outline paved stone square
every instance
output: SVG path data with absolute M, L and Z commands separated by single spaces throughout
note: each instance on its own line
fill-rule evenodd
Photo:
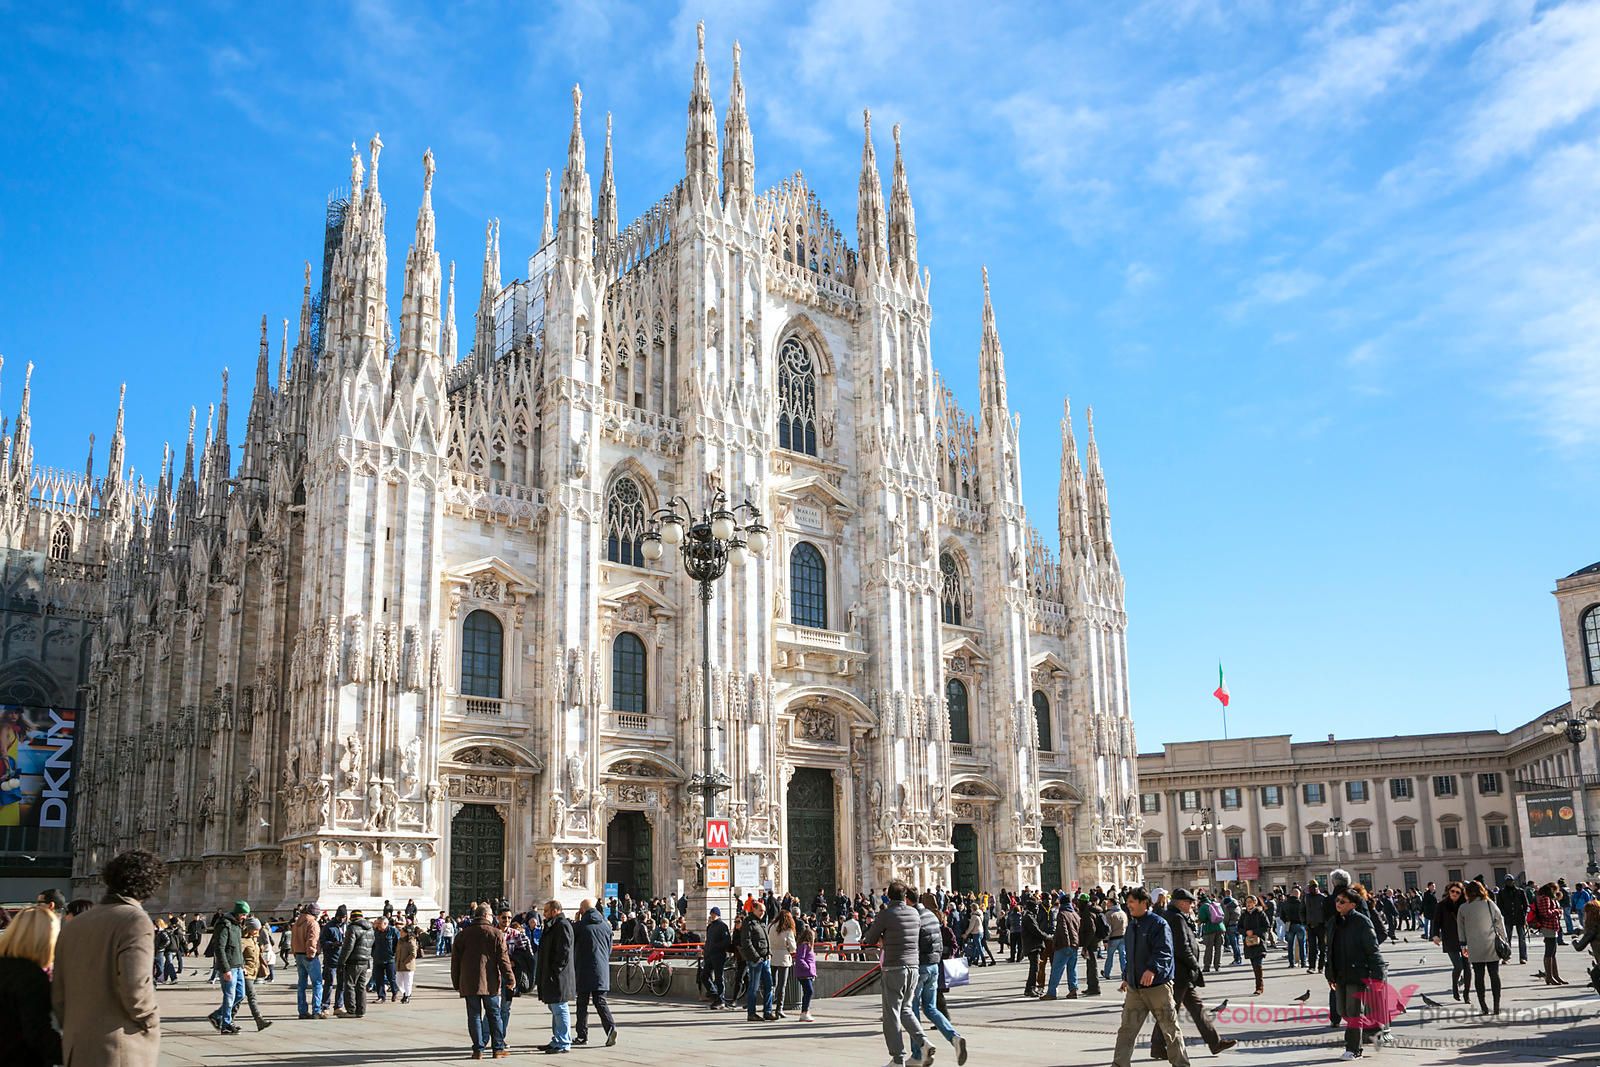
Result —
M 296 1020 L 292 981 L 257 984 L 258 997 L 276 1025 L 258 1034 L 245 1017 L 243 1033 L 229 1039 L 215 1034 L 205 1019 L 219 995 L 197 975 L 160 992 L 165 1020 L 162 1067 L 229 1064 L 250 1067 L 331 1067 L 344 1064 L 395 1064 L 407 1067 L 468 1062 L 463 1007 L 448 986 L 448 963 L 428 957 L 418 967 L 415 997 L 410 1005 L 372 1004 L 365 1019 Z M 1563 972 L 1574 984 L 1554 991 L 1532 980 L 1533 966 L 1512 965 L 1504 971 L 1506 1019 L 1490 1024 L 1471 1016 L 1441 1020 L 1420 996 L 1451 1006 L 1441 952 L 1414 939 L 1387 949 L 1393 986 L 1419 986 L 1394 1028 L 1395 1046 L 1367 1056 L 1383 1064 L 1600 1063 L 1600 998 L 1581 983 L 1585 957 L 1563 948 Z M 649 997 L 613 999 L 621 1035 L 618 1046 L 575 1048 L 571 1054 L 590 1064 L 678 1063 L 734 1066 L 883 1064 L 886 1060 L 875 994 L 814 1002 L 815 1022 L 746 1023 L 742 1012 L 711 1013 L 698 1005 Z M 973 983 L 950 996 L 953 1020 L 971 1045 L 969 1067 L 1109 1064 L 1121 1002 L 1114 983 L 1105 983 L 1100 999 L 1042 1002 L 1021 999 L 1022 967 L 1005 964 L 973 971 Z M 1309 989 L 1309 1007 L 1326 1007 L 1326 983 L 1269 956 L 1266 996 L 1254 1001 L 1249 966 L 1228 968 L 1205 989 L 1208 1006 L 1227 1001 L 1218 1028 L 1242 1045 L 1214 1061 L 1182 1016 L 1193 1061 L 1257 1065 L 1337 1062 L 1341 1037 L 1322 1023 L 1273 1023 L 1270 1018 L 1301 1009 L 1293 999 Z M 548 1011 L 533 998 L 522 998 L 513 1010 L 510 1033 L 512 1060 L 525 1059 L 549 1037 Z M 955 1067 L 954 1052 L 941 1041 L 935 1063 Z M 1147 1035 L 1134 1062 L 1149 1062 Z M 1544 1009 L 1545 1019 L 1528 1017 L 1532 1009 Z

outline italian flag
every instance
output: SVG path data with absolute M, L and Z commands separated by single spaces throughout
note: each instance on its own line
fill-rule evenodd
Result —
M 1230 699 L 1229 691 L 1226 683 L 1222 665 L 1219 661 L 1219 683 L 1212 695 L 1222 704 L 1224 708 L 1228 707 Z

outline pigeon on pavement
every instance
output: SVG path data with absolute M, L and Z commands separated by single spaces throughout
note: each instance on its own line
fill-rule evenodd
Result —
M 1294 1001 L 1299 1002 L 1304 1002 L 1309 999 L 1311 991 L 1308 988 L 1304 993 L 1294 998 Z

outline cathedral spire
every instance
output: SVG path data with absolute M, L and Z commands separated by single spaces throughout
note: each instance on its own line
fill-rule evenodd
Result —
M 869 277 L 881 270 L 885 262 L 884 246 L 885 216 L 881 182 L 872 141 L 870 109 L 864 112 L 864 136 L 861 170 L 858 193 L 858 234 L 859 268 L 864 275 Z
M 598 236 L 603 240 L 608 241 L 616 238 L 618 227 L 618 216 L 617 199 L 613 169 L 612 136 L 612 115 L 608 112 L 606 118 L 606 136 L 604 152 L 602 178 L 598 206 Z
M 31 376 L 35 366 L 31 361 L 26 365 L 23 391 L 18 415 L 14 426 L 12 448 L 12 469 L 14 476 L 25 479 L 30 475 L 32 467 L 31 428 L 30 408 L 31 404 Z
M 1104 560 L 1114 561 L 1110 523 L 1108 493 L 1094 432 L 1093 408 L 1089 406 L 1086 410 L 1088 437 L 1086 452 L 1087 478 L 1087 516 L 1089 531 L 1097 556 Z
M 195 441 L 196 409 L 191 405 L 187 434 L 183 467 L 177 484 L 175 513 L 173 525 L 176 546 L 186 547 L 189 541 L 188 530 L 196 512 L 197 496 L 195 477 Z
M 207 466 L 208 482 L 205 493 L 204 510 L 214 516 L 221 516 L 226 502 L 231 470 L 231 450 L 228 439 L 227 424 L 229 371 L 225 367 L 222 371 L 220 398 L 216 407 L 216 431 L 209 444 L 210 454 Z
M 450 262 L 448 287 L 447 310 L 442 332 L 441 347 L 442 357 L 446 370 L 454 366 L 458 359 L 458 344 L 456 320 L 455 261 Z
M 106 481 L 108 488 L 114 488 L 121 483 L 123 476 L 123 467 L 125 451 L 125 403 L 126 385 L 124 381 L 119 388 L 119 399 L 114 431 L 109 449 Z
M 723 161 L 723 192 L 725 204 L 735 204 L 747 211 L 754 202 L 754 171 L 753 144 L 746 106 L 740 59 L 741 53 L 740 45 L 736 40 L 733 47 L 733 71 L 728 112 L 725 119 L 724 136 L 727 151 Z
M 248 419 L 252 423 L 259 419 L 264 422 L 268 420 L 268 412 L 264 409 L 270 402 L 271 389 L 270 368 L 270 344 L 268 334 L 268 316 L 264 313 L 261 319 L 259 349 L 251 411 Z
M 558 223 L 558 246 L 560 257 L 587 262 L 593 257 L 593 202 L 590 181 L 586 168 L 585 147 L 581 124 L 582 92 L 577 84 L 572 89 L 573 108 L 573 123 L 569 141 L 568 154 L 561 185 L 561 199 Z
M 1064 403 L 1061 425 L 1062 444 L 1060 484 L 1058 491 L 1058 521 L 1062 559 L 1075 558 L 1084 555 L 1088 545 L 1085 485 L 1072 423 L 1070 397 Z
M 477 312 L 473 357 L 482 369 L 486 369 L 492 360 L 494 347 L 494 305 L 500 290 L 500 265 L 498 251 L 498 237 L 499 219 L 491 219 L 486 225 L 482 288 Z
M 351 141 L 351 173 L 350 184 L 349 213 L 353 215 L 359 210 L 361 202 L 364 167 L 358 147 L 355 141 Z
M 423 154 L 423 192 L 417 220 L 414 241 L 407 255 L 396 371 L 393 381 L 396 388 L 414 379 L 428 362 L 435 358 L 438 340 L 439 258 L 435 245 L 435 221 L 431 198 L 431 190 L 436 167 L 430 148 Z
M 705 58 L 705 30 L 703 21 L 697 25 L 697 57 L 694 69 L 694 84 L 688 108 L 688 127 L 686 139 L 686 176 L 690 193 L 709 201 L 717 194 L 718 172 L 718 153 L 715 112 L 710 92 L 708 70 Z
M 889 215 L 889 257 L 892 268 L 902 273 L 909 279 L 914 279 L 917 271 L 917 242 L 915 218 L 903 160 L 900 136 L 900 127 L 897 123 L 893 128 L 895 154 Z
M 310 368 L 312 337 L 313 312 L 311 290 L 311 266 L 308 259 L 304 265 L 304 284 L 293 367 L 291 373 L 296 380 L 307 374 Z
M 92 487 L 94 476 L 94 455 L 95 435 L 91 431 L 88 436 L 88 448 L 85 472 L 85 488 Z
M 282 327 L 278 365 L 277 391 L 281 395 L 285 392 L 288 382 L 288 347 L 289 321 L 286 317 L 281 320 Z
M 548 167 L 545 172 L 545 195 L 542 227 L 539 248 L 543 248 L 549 245 L 554 239 L 554 231 L 551 186 L 552 172 Z
M 987 423 L 992 417 L 1006 422 L 1009 418 L 1007 404 L 1004 360 L 991 299 L 988 273 L 986 265 L 983 269 L 984 299 L 982 317 L 982 338 L 980 350 L 980 403 L 982 418 Z

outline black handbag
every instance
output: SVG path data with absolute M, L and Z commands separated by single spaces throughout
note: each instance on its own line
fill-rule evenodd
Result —
M 1496 935 L 1494 942 L 1494 947 L 1496 955 L 1502 963 L 1510 961 L 1512 953 L 1511 947 L 1508 940 L 1504 937 Z

